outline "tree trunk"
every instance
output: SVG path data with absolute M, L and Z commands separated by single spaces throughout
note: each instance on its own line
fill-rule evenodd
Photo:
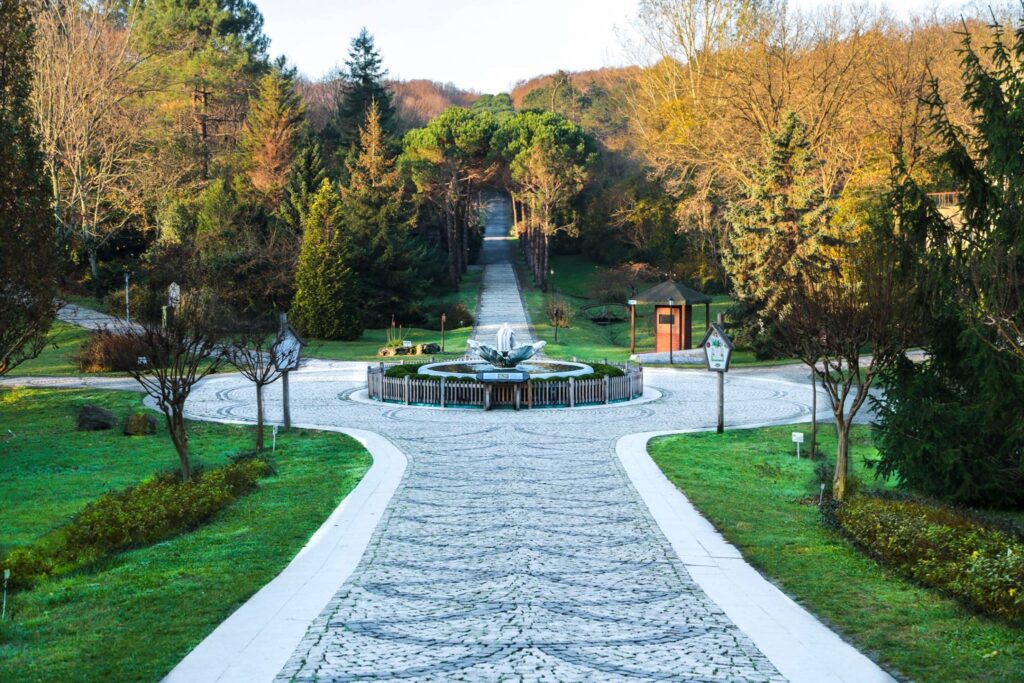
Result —
M 458 240 L 457 228 L 455 224 L 455 217 L 454 212 L 450 204 L 445 209 L 445 213 L 446 233 L 448 241 L 448 257 L 449 275 L 453 287 L 458 287 L 461 276 L 459 261 L 459 255 L 460 247 Z
M 848 473 L 849 423 L 843 420 L 841 415 L 836 414 L 837 452 L 835 471 L 833 483 L 833 497 L 840 502 L 845 499 Z
M 264 420 L 263 397 L 263 386 L 257 382 L 256 386 L 256 411 L 257 415 L 256 432 L 256 444 L 255 448 L 257 453 L 261 453 L 264 448 Z
M 165 415 L 169 433 L 173 444 L 178 454 L 182 480 L 186 482 L 190 480 L 192 475 L 189 455 L 188 440 L 187 432 L 185 428 L 183 415 L 179 408 L 172 407 L 170 413 Z
M 813 460 L 816 456 L 817 416 L 816 417 L 817 407 L 817 379 L 814 367 L 812 366 L 811 376 L 812 384 L 812 420 L 811 427 L 810 450 L 810 456 Z
M 101 294 L 99 278 L 98 261 L 97 249 L 93 246 L 89 246 L 87 249 L 90 271 L 92 279 L 92 287 L 95 298 L 99 299 Z

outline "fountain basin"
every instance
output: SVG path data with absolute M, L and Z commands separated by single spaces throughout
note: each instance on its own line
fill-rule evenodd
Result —
M 576 377 L 591 374 L 595 371 L 590 365 L 575 362 L 532 359 L 518 364 L 513 370 L 523 371 L 527 373 L 530 379 L 548 379 L 562 377 Z M 497 368 L 492 364 L 485 361 L 456 360 L 431 363 L 423 366 L 418 370 L 418 374 L 439 377 L 476 379 L 481 372 L 510 372 L 507 368 Z

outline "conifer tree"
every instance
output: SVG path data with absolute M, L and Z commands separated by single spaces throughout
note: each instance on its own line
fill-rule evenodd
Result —
M 353 40 L 342 76 L 343 82 L 335 116 L 329 126 L 325 136 L 329 151 L 341 159 L 349 159 L 350 153 L 360 140 L 360 130 L 366 123 L 371 104 L 376 103 L 381 128 L 386 136 L 391 137 L 395 132 L 395 113 L 390 94 L 383 83 L 388 71 L 383 68 L 382 60 L 371 35 L 364 27 Z
M 53 242 L 54 230 L 53 215 L 50 209 L 50 192 L 45 180 L 43 159 L 35 133 L 29 100 L 32 82 L 31 61 L 33 46 L 33 27 L 30 4 L 17 0 L 0 0 L 0 377 L 24 360 L 37 356 L 42 349 L 55 311 L 56 281 L 56 254 Z
M 304 126 L 304 104 L 295 89 L 293 74 L 275 69 L 261 78 L 256 97 L 251 101 L 241 139 L 241 146 L 246 155 L 246 174 L 254 189 L 263 196 L 266 207 L 271 210 L 275 210 L 282 200 L 284 187 L 296 155 L 297 146 Z
M 296 290 L 290 313 L 291 320 L 302 334 L 321 339 L 356 340 L 362 335 L 363 328 L 359 311 L 361 306 L 358 293 L 356 275 L 348 265 L 347 241 L 340 238 L 340 228 L 342 221 L 340 196 L 330 181 L 325 179 L 312 201 L 304 228 L 303 242 L 296 274 Z
M 300 150 L 291 167 L 282 195 L 282 200 L 275 213 L 278 223 L 298 242 L 301 238 L 303 228 L 311 201 L 327 176 L 321 156 L 320 145 L 314 140 Z
M 359 277 L 360 299 L 364 308 L 364 320 L 368 326 L 384 326 L 395 316 L 406 319 L 411 307 L 419 297 L 423 284 L 420 269 L 430 261 L 425 247 L 412 231 L 415 219 L 415 209 L 407 194 L 405 183 L 385 140 L 380 114 L 376 103 L 371 103 L 365 126 L 361 129 L 357 155 L 347 166 L 349 182 L 341 188 L 344 240 L 348 246 L 349 264 Z
M 833 208 L 821 189 L 818 173 L 820 165 L 811 152 L 805 125 L 791 112 L 777 132 L 767 137 L 765 165 L 754 169 L 753 180 L 744 199 L 734 204 L 728 214 L 731 227 L 726 253 L 725 264 L 738 298 L 754 306 L 757 311 L 779 311 L 785 304 L 786 287 L 781 285 L 815 277 L 818 270 L 826 265 L 826 261 L 818 257 L 832 242 Z

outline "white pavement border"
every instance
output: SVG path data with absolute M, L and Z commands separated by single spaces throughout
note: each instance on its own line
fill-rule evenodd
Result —
M 302 639 L 312 621 L 317 617 L 360 562 L 376 528 L 403 477 L 407 464 L 406 456 L 384 437 L 369 431 L 320 426 L 295 425 L 300 428 L 344 433 L 358 440 L 373 456 L 373 464 L 361 481 L 339 505 L 285 569 L 224 621 L 163 679 L 172 683 L 245 683 L 274 680 Z
M 654 437 L 709 431 L 699 430 L 645 432 L 623 436 L 615 446 L 620 462 L 651 514 L 696 583 L 754 643 L 791 683 L 867 683 L 896 681 L 875 663 L 859 652 L 758 573 L 667 478 L 648 453 L 647 444 Z

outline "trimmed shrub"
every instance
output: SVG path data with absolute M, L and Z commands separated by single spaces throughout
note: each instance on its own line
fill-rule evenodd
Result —
M 74 354 L 73 359 L 82 373 L 91 373 L 117 371 L 124 372 L 138 368 L 138 358 L 147 354 L 144 345 L 136 337 L 120 334 L 102 329 L 92 332 Z
M 1024 620 L 1024 543 L 1018 535 L 983 523 L 960 511 L 918 501 L 887 499 L 862 496 L 823 508 L 825 519 L 877 560 L 924 584 L 944 591 L 978 610 L 1013 621 Z
M 158 474 L 134 487 L 107 493 L 88 505 L 65 527 L 41 539 L 31 547 L 14 550 L 0 562 L 0 567 L 12 569 L 12 582 L 17 587 L 26 587 L 48 575 L 65 573 L 88 563 L 127 549 L 147 546 L 193 529 L 237 498 L 255 488 L 257 480 L 273 473 L 273 467 L 264 460 L 253 457 L 241 457 L 224 466 L 209 470 L 199 470 L 189 482 L 182 482 L 177 471 Z

